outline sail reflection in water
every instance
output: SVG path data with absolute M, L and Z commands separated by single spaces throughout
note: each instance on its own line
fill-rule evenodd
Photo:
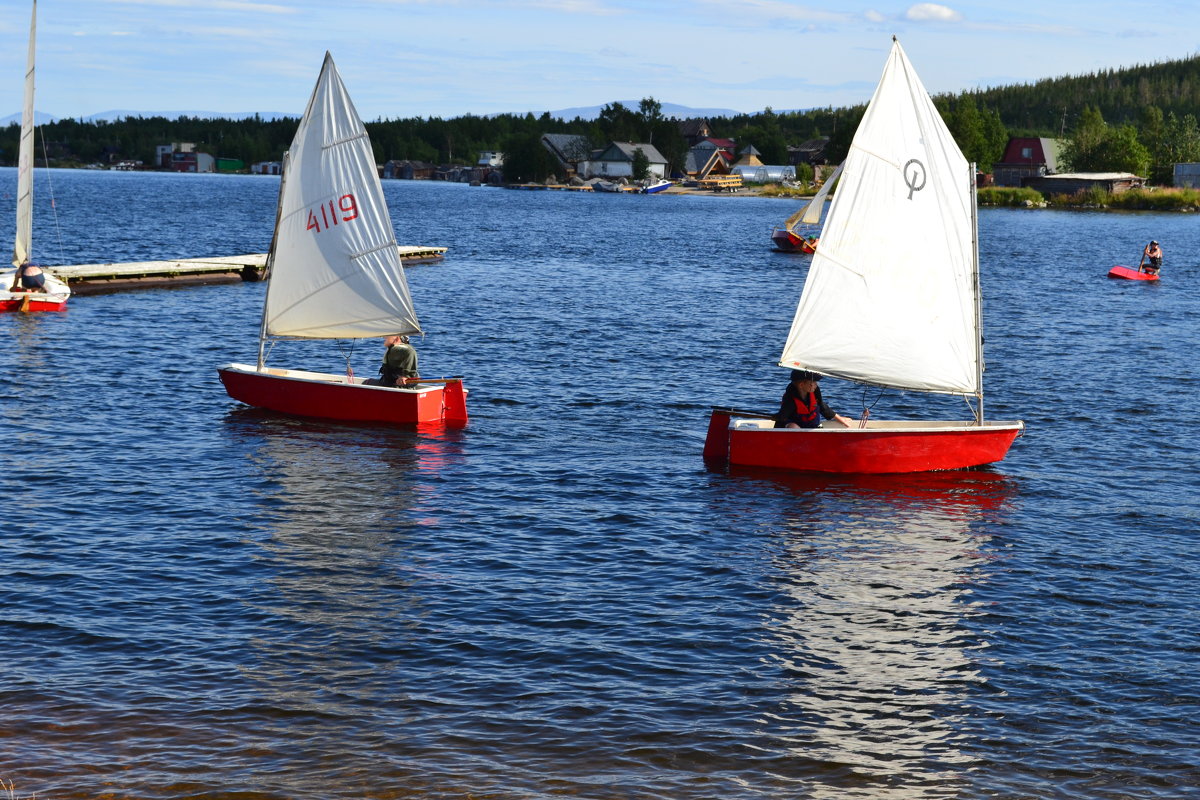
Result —
M 800 477 L 774 477 L 804 502 L 784 521 L 779 567 L 788 601 L 775 610 L 771 635 L 778 640 L 777 662 L 793 685 L 790 698 L 761 721 L 780 747 L 819 763 L 828 781 L 823 788 L 805 784 L 809 798 L 954 798 L 970 758 L 961 722 L 969 695 L 982 680 L 975 667 L 981 642 L 963 623 L 972 615 L 971 585 L 987 578 L 987 557 L 981 550 L 1014 488 L 1009 480 L 990 473 L 951 473 L 939 475 L 835 481 Z M 861 506 L 859 521 L 846 526 L 843 513 L 837 528 L 822 522 L 825 504 Z

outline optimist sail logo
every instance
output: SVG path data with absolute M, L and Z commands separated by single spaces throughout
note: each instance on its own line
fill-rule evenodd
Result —
M 922 190 L 925 186 L 927 178 L 926 169 L 922 162 L 917 159 L 911 159 L 904 165 L 903 172 L 904 180 L 909 189 L 908 199 L 912 200 L 914 192 Z

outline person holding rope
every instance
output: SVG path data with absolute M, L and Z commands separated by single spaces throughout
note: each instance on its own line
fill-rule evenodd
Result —
M 790 381 L 784 393 L 774 428 L 820 428 L 821 419 L 834 420 L 845 427 L 851 427 L 851 420 L 833 411 L 823 399 L 818 384 L 821 375 L 807 370 L 791 370 Z

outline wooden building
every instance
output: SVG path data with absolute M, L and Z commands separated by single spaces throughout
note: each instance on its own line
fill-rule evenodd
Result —
M 1001 160 L 992 165 L 993 182 L 995 186 L 1006 187 L 1024 187 L 1030 179 L 1056 174 L 1059 170 L 1059 159 L 1061 148 L 1059 141 L 1051 138 L 1027 137 L 1010 137 Z

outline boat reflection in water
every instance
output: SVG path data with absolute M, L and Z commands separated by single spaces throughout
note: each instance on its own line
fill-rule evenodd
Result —
M 776 558 L 785 601 L 774 610 L 769 634 L 777 645 L 774 658 L 791 688 L 788 699 L 761 719 L 774 747 L 817 762 L 822 785 L 804 784 L 806 798 L 950 798 L 960 795 L 971 761 L 965 720 L 971 697 L 985 682 L 977 666 L 986 643 L 968 621 L 977 614 L 971 588 L 990 577 L 988 544 L 1016 489 L 1014 481 L 990 472 L 954 472 L 916 476 L 839 479 L 783 475 L 757 476 L 794 493 L 798 504 L 786 512 Z

